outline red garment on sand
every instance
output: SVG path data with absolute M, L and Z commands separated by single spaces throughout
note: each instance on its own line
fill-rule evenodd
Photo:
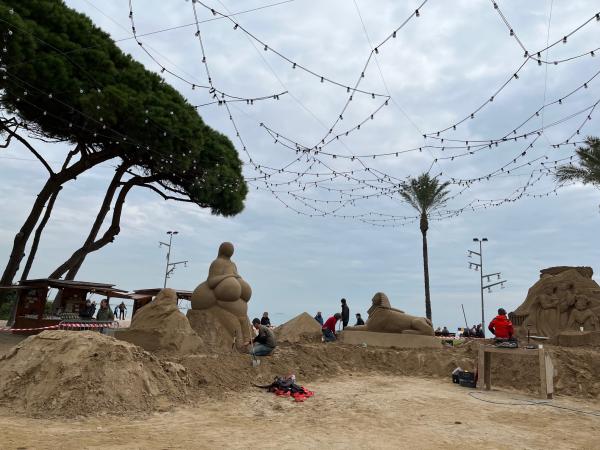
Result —
M 335 327 L 338 320 L 338 319 L 333 316 L 329 317 L 322 327 L 324 329 L 328 329 L 331 331 L 335 334 Z
M 489 324 L 488 328 L 497 338 L 504 339 L 508 339 L 513 336 L 514 330 L 512 322 L 508 319 L 506 315 L 498 315 Z

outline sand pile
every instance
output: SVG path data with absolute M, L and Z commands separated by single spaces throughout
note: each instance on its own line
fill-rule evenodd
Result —
M 275 333 L 278 341 L 294 343 L 299 342 L 311 342 L 320 341 L 322 335 L 321 326 L 312 316 L 305 312 L 286 322 L 275 329 Z
M 178 364 L 161 361 L 149 353 L 129 343 L 120 341 L 96 332 L 79 332 L 52 330 L 28 338 L 0 358 L 0 404 L 17 412 L 36 417 L 64 416 L 69 417 L 97 414 L 122 414 L 130 412 L 145 412 L 165 408 L 185 402 L 188 380 L 186 369 Z
M 149 351 L 171 353 L 188 353 L 198 351 L 202 346 L 202 340 L 194 331 L 185 315 L 177 308 L 177 291 L 167 288 L 160 291 L 154 300 L 140 309 L 133 318 L 129 329 L 115 332 L 115 337 L 135 344 Z

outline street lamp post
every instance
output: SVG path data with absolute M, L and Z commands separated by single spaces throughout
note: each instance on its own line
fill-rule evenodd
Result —
M 483 267 L 483 242 L 488 242 L 488 238 L 482 237 L 484 238 L 473 238 L 473 241 L 479 243 L 479 252 L 471 250 L 468 250 L 468 257 L 470 258 L 474 255 L 479 257 L 479 263 L 470 261 L 469 263 L 469 268 L 480 272 L 480 283 L 481 305 L 481 319 L 482 331 L 485 337 L 485 319 L 484 296 L 484 290 L 488 288 L 488 292 L 491 292 L 491 288 L 498 285 L 502 288 L 504 288 L 504 284 L 507 280 L 500 280 L 501 276 L 501 272 L 486 274 L 484 276 Z M 491 277 L 493 277 L 496 276 L 498 281 L 490 283 Z M 484 278 L 486 278 L 487 285 L 484 285 Z
M 170 259 L 172 247 L 173 236 L 178 234 L 178 231 L 166 231 L 169 236 L 169 243 L 167 243 L 160 241 L 158 246 L 166 246 L 168 249 L 166 257 L 166 262 L 164 282 L 164 289 L 167 285 L 167 280 L 174 271 L 177 265 L 182 264 L 186 267 L 188 262 L 187 260 L 171 263 Z

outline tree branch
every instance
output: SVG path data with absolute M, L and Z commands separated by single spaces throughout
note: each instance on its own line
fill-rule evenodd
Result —
M 0 129 L 6 131 L 9 135 L 9 137 L 13 137 L 23 144 L 27 149 L 31 151 L 44 166 L 52 177 L 55 173 L 50 166 L 46 161 L 33 147 L 29 142 L 14 131 L 10 129 L 10 127 L 5 125 L 4 123 L 0 123 Z

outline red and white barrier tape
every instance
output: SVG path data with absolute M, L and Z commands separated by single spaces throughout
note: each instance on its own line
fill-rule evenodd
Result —
M 0 332 L 11 332 L 34 331 L 38 331 L 54 329 L 59 329 L 80 328 L 84 329 L 93 328 L 118 328 L 119 326 L 118 322 L 104 323 L 79 323 L 61 322 L 61 323 L 54 325 L 44 327 L 30 328 L 21 328 L 19 329 L 7 327 L 0 327 Z

